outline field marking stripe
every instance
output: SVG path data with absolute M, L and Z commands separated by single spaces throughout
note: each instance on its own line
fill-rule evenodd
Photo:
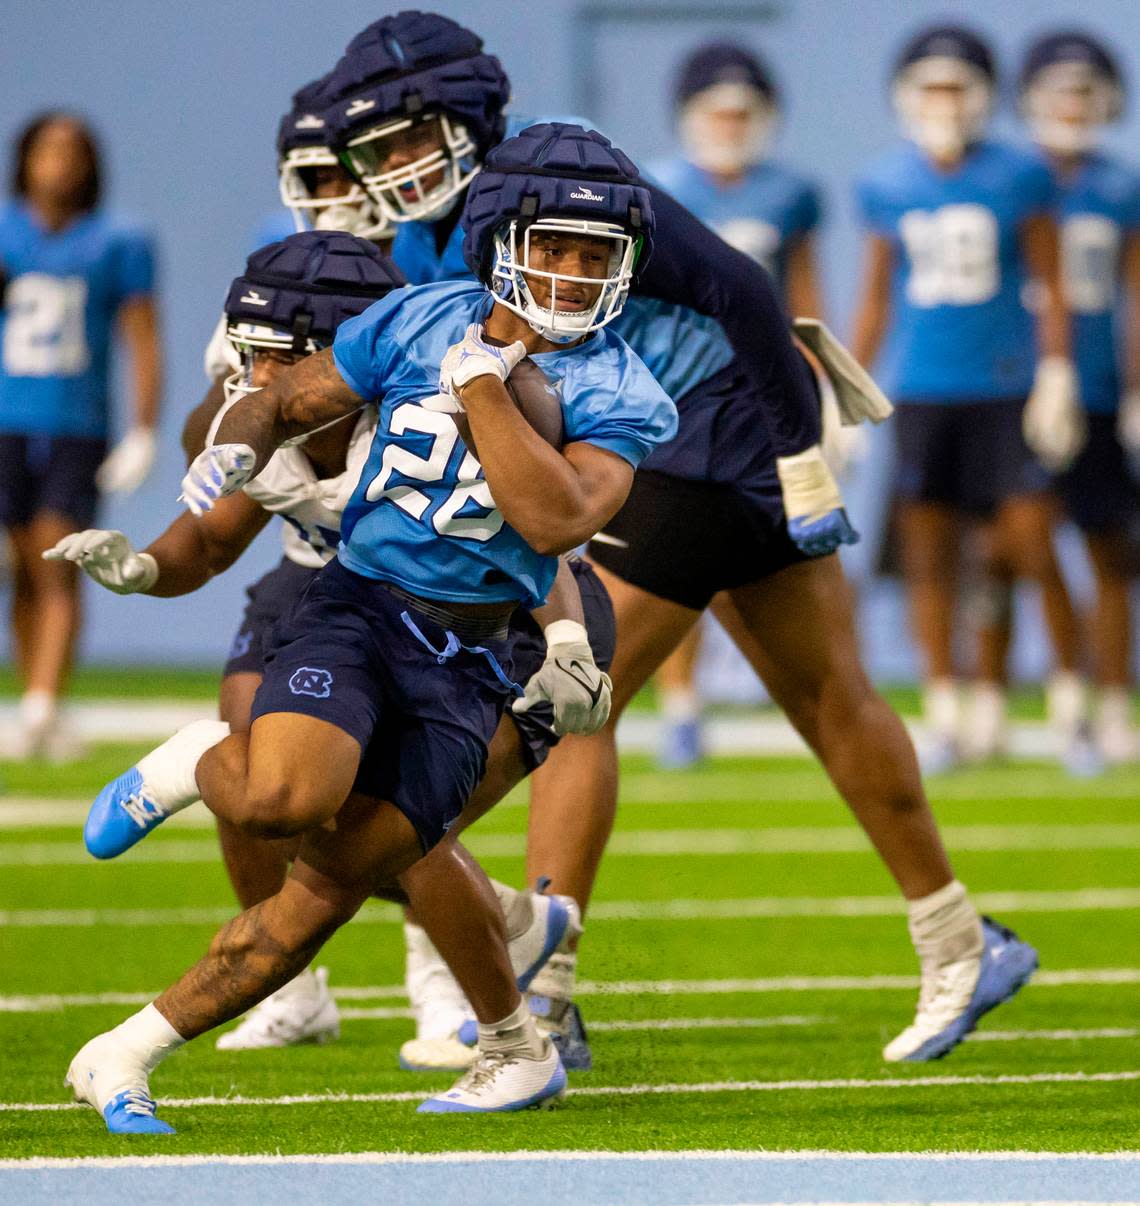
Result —
M 899 1089 L 937 1087 L 985 1087 L 1010 1085 L 1119 1083 L 1140 1080 L 1140 1070 L 1095 1073 L 1073 1072 L 997 1075 L 934 1076 L 903 1078 L 808 1079 L 773 1081 L 727 1081 L 686 1083 L 638 1084 L 623 1086 L 585 1086 L 567 1089 L 566 1095 L 574 1097 L 706 1094 L 722 1092 L 764 1092 Z M 189 1108 L 213 1106 L 280 1106 L 326 1104 L 374 1104 L 422 1101 L 426 1095 L 423 1090 L 366 1094 L 338 1093 L 285 1095 L 276 1097 L 216 1096 L 161 1099 L 159 1108 Z M 0 1102 L 0 1112 L 53 1112 L 86 1108 L 77 1102 L 22 1103 Z
M 651 901 L 601 901 L 591 906 L 591 921 L 668 920 L 674 921 L 812 917 L 857 918 L 900 915 L 906 912 L 902 897 L 893 896 L 773 897 L 713 899 L 671 899 Z M 144 909 L 38 909 L 0 911 L 0 925 L 21 928 L 190 925 L 223 924 L 236 915 L 232 907 L 206 906 Z M 980 892 L 971 897 L 980 909 L 996 912 L 1037 912 L 1125 910 L 1140 906 L 1140 888 L 1087 888 L 1067 890 Z M 403 919 L 397 906 L 367 904 L 354 923 L 388 923 Z
M 1061 1041 L 1091 1039 L 1130 1039 L 1140 1036 L 1140 1029 L 1104 1027 L 1087 1029 L 1018 1030 L 1000 1031 L 978 1031 L 968 1036 L 967 1041 L 974 1042 L 984 1041 L 995 1042 L 1030 1040 Z
M 713 995 L 788 992 L 911 990 L 919 987 L 919 977 L 902 975 L 870 975 L 866 976 L 805 976 L 727 979 L 612 981 L 579 981 L 576 992 L 580 996 L 663 995 Z M 48 1012 L 75 1007 L 146 1004 L 158 995 L 156 991 L 113 991 L 85 994 L 47 994 L 0 996 L 0 1012 Z M 1031 982 L 1032 988 L 1092 985 L 1117 985 L 1140 984 L 1140 968 L 1038 970 Z M 406 999 L 404 985 L 356 986 L 334 986 L 332 992 L 337 1001 L 362 1001 L 382 999 Z
M 687 855 L 873 854 L 872 846 L 859 829 L 846 827 L 805 826 L 762 828 L 628 830 L 615 832 L 606 849 L 609 856 L 632 857 Z M 1133 849 L 1140 847 L 1140 823 L 1074 825 L 982 825 L 944 826 L 940 832 L 950 850 L 983 852 Z M 100 866 L 83 848 L 78 841 L 8 843 L 0 846 L 0 866 Z M 141 844 L 124 866 L 159 863 L 192 864 L 221 861 L 216 843 L 207 838 L 196 840 L 168 840 Z M 473 851 L 482 857 L 518 857 L 525 854 L 526 835 L 476 832 L 469 836 Z
M 495 1152 L 478 1150 L 429 1153 L 407 1153 L 395 1152 L 218 1154 L 82 1157 L 33 1157 L 0 1159 L 0 1169 L 25 1170 L 175 1167 L 207 1165 L 420 1165 L 480 1163 L 588 1162 L 695 1162 L 802 1163 L 818 1161 L 837 1163 L 999 1163 L 1004 1162 L 1077 1164 L 1140 1161 L 1140 1152 L 1061 1152 L 1031 1151 L 907 1152 L 845 1151 L 833 1149 L 778 1151 L 718 1149 L 614 1151 L 608 1150 L 519 1150 Z

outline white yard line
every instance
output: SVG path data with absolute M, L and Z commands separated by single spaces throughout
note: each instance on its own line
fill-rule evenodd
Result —
M 1091 1029 L 1064 1029 L 1008 1031 L 978 1031 L 969 1036 L 967 1042 L 1000 1042 L 1030 1040 L 1055 1041 L 1073 1041 L 1089 1039 L 1131 1039 L 1140 1037 L 1140 1028 L 1095 1028 Z
M 901 896 L 846 896 L 842 897 L 762 897 L 756 898 L 599 901 L 591 907 L 590 922 L 645 920 L 650 921 L 727 920 L 816 917 L 855 918 L 903 915 L 905 910 Z M 197 907 L 114 909 L 107 908 L 0 910 L 0 927 L 25 928 L 87 928 L 103 926 L 137 927 L 222 924 L 236 915 L 233 906 L 205 906 Z M 1097 888 L 1071 890 L 974 893 L 972 900 L 981 909 L 998 913 L 1024 912 L 1118 911 L 1140 907 L 1140 888 Z M 353 924 L 393 923 L 403 917 L 397 906 L 368 903 L 357 916 Z
M 751 828 L 634 830 L 616 831 L 607 848 L 607 856 L 629 857 L 699 855 L 872 854 L 872 848 L 862 832 L 853 827 L 759 827 Z M 1075 825 L 970 825 L 942 827 L 942 836 L 950 850 L 990 852 L 1023 851 L 1055 851 L 1140 848 L 1140 823 Z M 99 865 L 83 848 L 76 833 L 75 841 L 0 844 L 0 866 Z M 141 863 L 197 864 L 221 860 L 216 842 L 207 840 L 153 840 L 139 844 L 122 865 L 127 867 Z M 522 834 L 475 833 L 470 834 L 469 843 L 475 854 L 486 857 L 522 857 L 525 853 L 526 837 Z
M 1140 1070 L 1095 1073 L 1065 1072 L 985 1076 L 936 1076 L 901 1078 L 797 1079 L 774 1081 L 732 1081 L 575 1087 L 567 1090 L 568 1097 L 647 1096 L 741 1092 L 841 1091 L 894 1090 L 939 1087 L 984 1087 L 1047 1084 L 1083 1084 L 1128 1082 L 1140 1080 Z M 366 1094 L 303 1094 L 272 1097 L 216 1096 L 162 1099 L 159 1104 L 163 1109 L 223 1106 L 290 1106 L 294 1105 L 398 1103 L 424 1100 L 425 1092 L 421 1090 Z M 53 1112 L 84 1108 L 77 1102 L 0 1102 L 0 1112 Z
M 805 976 L 717 979 L 610 981 L 580 981 L 576 990 L 578 996 L 703 995 L 760 994 L 784 992 L 869 991 L 897 990 L 912 991 L 919 986 L 919 977 L 904 975 L 870 975 L 866 976 Z M 30 1013 L 59 1011 L 66 1008 L 119 1005 L 141 1005 L 153 1000 L 159 990 L 148 991 L 115 991 L 81 994 L 45 994 L 0 996 L 0 1012 Z M 1093 969 L 1042 970 L 1036 973 L 1029 985 L 1033 988 L 1096 985 L 1121 985 L 1140 984 L 1140 967 Z M 404 985 L 355 986 L 333 986 L 332 992 L 337 1001 L 404 1000 Z

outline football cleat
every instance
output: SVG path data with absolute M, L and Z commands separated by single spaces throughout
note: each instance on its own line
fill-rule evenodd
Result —
M 924 776 L 947 774 L 961 767 L 963 763 L 963 754 L 958 741 L 952 737 L 939 736 L 933 738 L 922 750 L 919 756 L 920 770 Z
M 534 994 L 527 997 L 529 1008 L 540 1032 L 549 1036 L 559 1053 L 565 1069 L 575 1071 L 588 1071 L 592 1069 L 592 1053 L 589 1045 L 588 1036 L 579 1008 L 573 1001 Z
M 472 1066 L 478 1056 L 477 1048 L 461 1039 L 457 1033 L 449 1036 L 409 1040 L 402 1044 L 399 1054 L 399 1066 L 406 1071 L 462 1071 Z
M 101 1034 L 88 1042 L 74 1057 L 69 1067 L 64 1083 L 73 1089 L 75 1100 L 90 1105 L 102 1114 L 109 1132 L 116 1134 L 174 1134 L 174 1128 L 156 1117 L 156 1103 L 150 1095 L 146 1075 L 139 1068 L 126 1066 L 113 1038 L 108 1034 Z
M 417 1108 L 419 1113 L 467 1113 L 510 1112 L 551 1105 L 566 1089 L 566 1075 L 555 1046 L 548 1041 L 543 1044 L 543 1055 L 536 1059 L 500 1051 L 478 1052 L 475 1062 L 453 1088 L 426 1100 Z
M 660 768 L 672 770 L 689 768 L 699 763 L 703 755 L 701 727 L 699 720 L 690 719 L 664 723 L 661 732 L 661 743 L 657 761 Z
M 285 1047 L 307 1043 L 323 1044 L 336 1040 L 341 1032 L 338 1008 L 328 988 L 328 969 L 323 967 L 301 974 L 263 1001 L 246 1015 L 236 1028 L 221 1035 L 215 1042 L 218 1050 L 248 1050 Z
M 171 813 L 158 803 L 144 781 L 137 767 L 132 768 L 102 788 L 91 807 L 84 828 L 84 841 L 88 852 L 98 859 L 110 859 L 121 855 L 164 821 Z
M 537 891 L 530 894 L 532 906 L 532 919 L 530 925 L 521 933 L 510 939 L 508 947 L 519 990 L 524 992 L 555 952 L 566 947 L 570 941 L 580 936 L 583 932 L 578 903 L 568 895 L 546 895 L 545 888 L 549 881 L 540 879 Z
M 1014 932 L 986 917 L 982 917 L 983 949 L 981 955 L 925 971 L 915 1021 L 884 1048 L 882 1057 L 889 1062 L 923 1062 L 941 1058 L 947 1054 L 975 1029 L 980 1018 L 997 1006 L 1012 998 L 1029 979 L 1039 964 L 1036 949 L 1018 938 Z

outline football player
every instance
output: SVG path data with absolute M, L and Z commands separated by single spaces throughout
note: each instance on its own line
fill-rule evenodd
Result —
M 282 443 L 376 403 L 380 412 L 372 448 L 342 525 L 342 546 L 274 635 L 249 735 L 226 734 L 220 721 L 189 726 L 99 793 L 88 820 L 88 845 L 111 857 L 201 795 L 212 809 L 261 834 L 304 836 L 289 878 L 280 893 L 223 929 L 205 959 L 146 1009 L 86 1045 L 71 1063 L 68 1083 L 118 1131 L 163 1132 L 146 1079 L 158 1062 L 184 1041 L 232 1017 L 292 977 L 377 885 L 399 879 L 446 836 L 482 774 L 489 743 L 505 705 L 522 691 L 511 681 L 510 617 L 518 603 L 540 605 L 557 575 L 557 555 L 578 545 L 619 507 L 641 458 L 676 429 L 676 409 L 634 354 L 605 327 L 621 309 L 636 262 L 651 252 L 652 204 L 630 161 L 594 131 L 550 124 L 498 146 L 468 198 L 466 255 L 482 281 L 396 291 L 339 329 L 332 349 L 310 356 L 231 409 L 183 481 L 187 506 L 200 515 L 261 472 Z M 429 932 L 463 978 L 479 1023 L 479 1060 L 455 1088 L 421 1106 L 430 1113 L 523 1109 L 561 1092 L 566 1080 L 556 1049 L 536 1032 L 507 955 L 502 919 L 485 880 L 453 873 L 433 898 L 415 902 L 438 915 Z M 529 354 L 560 390 L 566 443 L 559 452 L 530 426 L 503 385 L 512 368 Z M 461 444 L 460 413 L 480 457 Z
M 154 247 L 148 235 L 101 208 L 101 160 L 93 133 L 79 117 L 51 111 L 34 118 L 17 138 L 11 199 L 0 211 L 0 520 L 10 539 L 13 570 L 12 627 L 14 653 L 23 692 L 14 757 L 44 755 L 58 759 L 73 756 L 76 747 L 60 719 L 59 700 L 66 684 L 81 623 L 77 575 L 70 566 L 43 562 L 40 554 L 64 535 L 90 525 L 101 493 L 130 493 L 146 479 L 153 463 L 161 384 L 160 334 L 154 297 Z M 116 335 L 126 345 L 131 363 L 134 407 L 126 432 L 108 454 L 110 361 Z
M 920 31 L 905 45 L 893 73 L 893 96 L 906 139 L 866 170 L 856 189 L 866 236 L 865 277 L 852 350 L 865 365 L 879 359 L 885 387 L 896 403 L 897 480 L 904 567 L 915 633 L 924 658 L 926 718 L 935 735 L 929 770 L 949 769 L 962 757 L 964 723 L 953 653 L 956 576 L 962 520 L 970 518 L 985 525 L 985 574 L 994 583 L 1023 578 L 1039 584 L 1058 669 L 1049 694 L 1060 717 L 1065 757 L 1076 769 L 1088 755 L 1072 702 L 1079 694 L 1080 631 L 1053 553 L 1050 474 L 1070 464 L 1084 441 L 1084 426 L 1060 277 L 1052 179 L 1037 157 L 986 138 L 985 129 L 996 90 L 995 62 L 987 45 L 969 29 L 947 25 Z M 998 642 L 982 641 L 970 731 L 996 732 L 1006 672 L 1004 650 Z M 1038 292 L 1033 312 L 1023 299 L 1030 280 Z
M 613 666 L 615 710 L 599 735 L 567 737 L 536 776 L 528 845 L 528 878 L 549 876 L 555 889 L 586 905 L 613 821 L 617 795 L 616 715 L 720 593 L 715 612 L 822 762 L 884 859 L 908 902 L 910 926 L 926 984 L 914 1022 L 887 1047 L 887 1059 L 933 1059 L 955 1046 L 983 1012 L 1016 992 L 1037 962 L 1032 948 L 978 915 L 951 869 L 925 797 L 909 740 L 899 720 L 870 686 L 860 662 L 850 602 L 835 550 L 855 538 L 819 445 L 819 400 L 765 270 L 714 235 L 661 189 L 651 186 L 660 252 L 640 274 L 618 322 L 632 346 L 680 404 L 680 434 L 649 457 L 621 511 L 590 544 L 590 554 L 614 603 L 619 638 Z M 332 76 L 355 81 L 327 113 L 332 139 L 371 195 L 398 225 L 392 255 L 413 280 L 447 279 L 460 273 L 453 205 L 506 120 L 501 109 L 507 91 L 500 67 L 473 34 L 431 14 L 407 13 L 378 22 L 357 38 Z M 556 955 L 531 986 L 569 1066 L 589 1066 L 590 1055 L 572 999 L 577 957 Z M 826 344 L 832 375 L 856 383 L 852 412 L 883 416 L 876 391 L 843 349 Z M 718 321 L 731 345 L 728 357 L 712 338 L 691 339 L 695 310 Z M 870 747 L 879 751 L 873 767 L 864 756 Z
M 1125 530 L 1138 505 L 1136 486 L 1128 461 L 1140 457 L 1140 333 L 1135 316 L 1140 302 L 1140 173 L 1098 147 L 1102 130 L 1119 117 L 1125 93 L 1120 69 L 1106 46 L 1085 33 L 1062 31 L 1041 36 L 1028 50 L 1020 74 L 1021 106 L 1033 140 L 1044 153 L 1057 184 L 1063 270 L 1072 323 L 1073 350 L 1087 429 L 1087 442 L 1056 482 L 1068 515 L 1083 533 L 1096 580 L 1097 598 L 1093 627 L 1099 699 L 1094 731 L 1102 757 L 1111 764 L 1135 759 L 1139 753 L 1131 718 L 1131 578 Z M 1130 308 L 1123 348 L 1116 332 L 1125 301 Z

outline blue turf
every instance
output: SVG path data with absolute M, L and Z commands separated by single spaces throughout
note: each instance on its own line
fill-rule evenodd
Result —
M 320 1163 L 197 1164 L 174 1167 L 69 1168 L 33 1170 L 0 1169 L 0 1200 L 75 1206 L 160 1201 L 166 1206 L 195 1206 L 268 1201 L 359 1202 L 431 1202 L 433 1206 L 463 1206 L 492 1201 L 501 1206 L 599 1206 L 619 1202 L 633 1206 L 694 1206 L 699 1203 L 850 1202 L 915 1201 L 988 1203 L 1041 1200 L 1053 1201 L 1134 1202 L 1140 1197 L 1137 1160 L 1051 1156 L 1031 1160 L 1007 1159 L 965 1160 L 889 1156 L 866 1159 L 831 1156 L 791 1159 L 778 1156 L 753 1160 L 745 1158 L 600 1159 L 547 1160 L 538 1155 L 532 1159 L 482 1162 L 420 1160 L 383 1165 Z

